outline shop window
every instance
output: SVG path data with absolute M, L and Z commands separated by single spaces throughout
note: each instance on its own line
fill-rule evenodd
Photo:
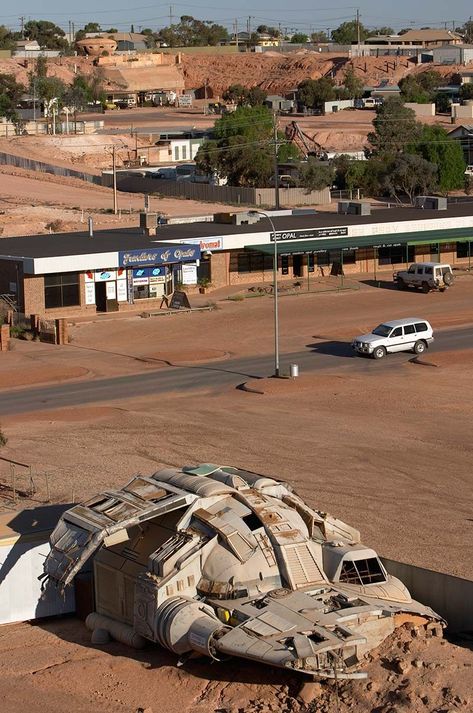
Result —
M 413 262 L 415 258 L 415 250 L 414 246 L 408 246 L 406 252 L 406 245 L 402 246 L 394 246 L 378 249 L 378 258 L 379 264 L 397 264 L 406 262 Z
M 182 159 L 185 160 L 187 159 L 187 148 L 188 147 L 184 146 L 182 148 Z
M 238 256 L 238 273 L 259 272 L 270 270 L 273 268 L 273 257 L 262 253 L 254 252 L 250 252 L 246 253 L 240 253 Z
M 179 160 L 179 146 L 175 146 L 174 149 L 174 160 Z
M 319 266 L 328 266 L 329 264 L 329 255 L 328 251 L 321 251 L 316 254 L 317 264 Z
M 50 309 L 64 307 L 80 305 L 80 298 L 79 277 L 78 273 L 66 273 L 64 274 L 45 275 L 44 280 L 45 302 L 46 309 Z
M 466 258 L 473 255 L 473 242 L 456 242 L 456 254 L 457 258 Z
M 133 288 L 133 296 L 134 300 L 145 299 L 149 298 L 149 285 L 147 284 L 145 285 L 134 285 Z
M 315 268 L 315 258 L 314 254 L 310 253 L 307 256 L 307 263 L 308 271 L 309 273 L 313 273 Z
M 342 253 L 342 258 L 343 264 L 356 264 L 356 250 L 343 250 Z

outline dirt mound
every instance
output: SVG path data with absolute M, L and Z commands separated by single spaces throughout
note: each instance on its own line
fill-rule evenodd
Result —
M 26 369 L 11 369 L 0 372 L 0 388 L 11 388 L 19 386 L 28 386 L 36 384 L 52 382 L 59 382 L 84 376 L 89 373 L 87 369 L 78 366 L 70 367 L 51 367 L 42 366 L 38 367 L 29 367 Z
M 433 365 L 437 367 L 444 367 L 448 368 L 453 367 L 467 367 L 471 368 L 473 364 L 473 350 L 465 349 L 467 350 L 449 351 L 431 354 L 429 353 L 415 361 L 419 364 Z

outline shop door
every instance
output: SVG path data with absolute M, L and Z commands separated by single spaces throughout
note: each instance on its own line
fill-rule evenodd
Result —
M 293 276 L 296 277 L 302 277 L 302 260 L 303 256 L 294 254 L 293 257 Z
M 95 282 L 95 298 L 96 308 L 97 312 L 107 312 L 107 301 L 106 286 L 106 282 Z

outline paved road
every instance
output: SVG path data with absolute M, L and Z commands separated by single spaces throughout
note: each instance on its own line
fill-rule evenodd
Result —
M 0 402 L 0 416 L 54 408 L 61 408 L 100 402 L 121 401 L 134 397 L 177 391 L 238 385 L 252 378 L 264 377 L 273 373 L 273 356 L 249 357 L 195 366 L 161 368 L 154 371 L 105 379 L 99 379 L 31 388 L 23 388 L 2 392 Z M 326 369 L 370 374 L 380 370 L 395 369 L 413 357 L 411 352 L 393 354 L 380 361 L 354 356 L 350 347 L 346 342 L 318 341 L 308 345 L 305 351 L 281 355 L 282 372 L 287 371 L 291 362 L 297 363 L 302 374 Z M 429 352 L 473 348 L 473 328 L 439 330 Z

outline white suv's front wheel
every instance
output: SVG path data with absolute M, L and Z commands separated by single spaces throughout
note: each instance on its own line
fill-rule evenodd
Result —
M 415 343 L 414 348 L 414 352 L 417 354 L 421 354 L 425 352 L 426 350 L 426 345 L 424 341 L 419 341 Z
M 385 357 L 387 352 L 386 351 L 385 347 L 381 346 L 374 348 L 373 354 L 373 358 L 376 359 L 381 359 Z

